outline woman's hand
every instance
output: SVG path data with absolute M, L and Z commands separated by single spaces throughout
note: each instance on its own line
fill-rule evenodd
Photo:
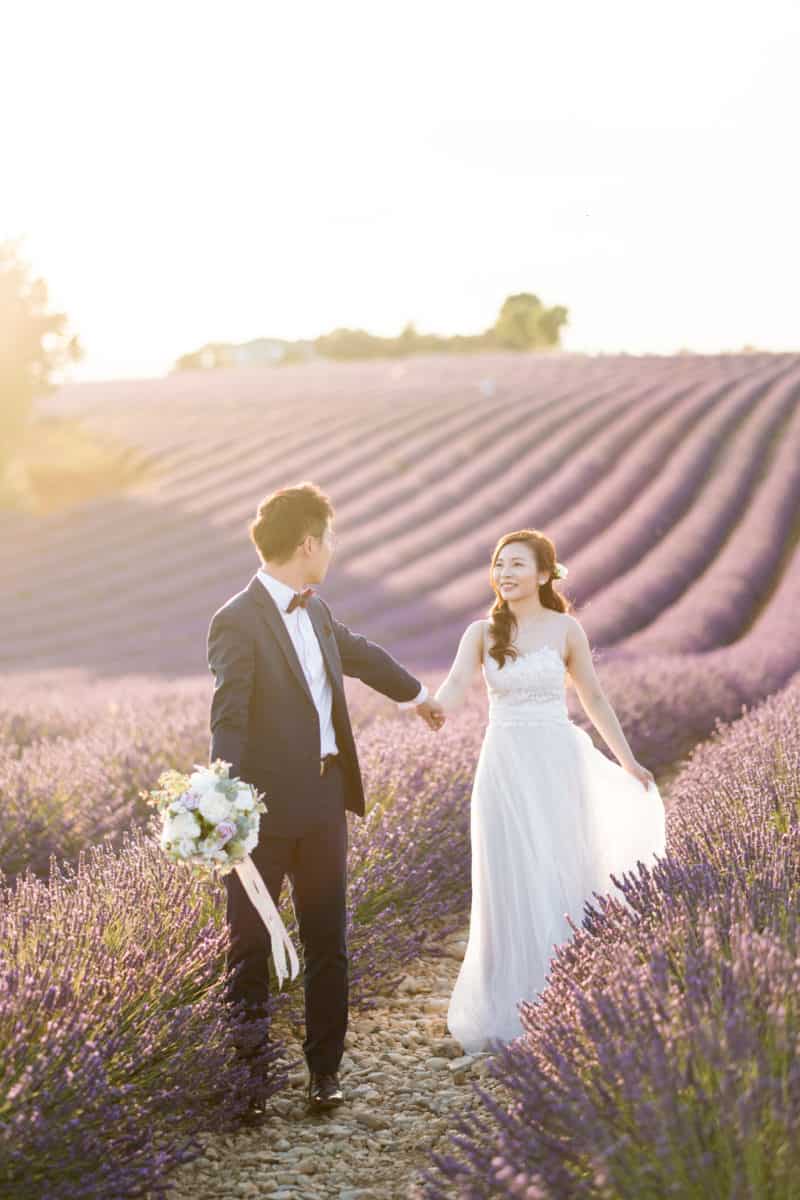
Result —
M 622 763 L 623 768 L 640 781 L 648 789 L 651 781 L 655 785 L 655 780 L 651 771 L 633 759 L 630 763 Z
M 446 720 L 446 714 L 441 704 L 434 698 L 430 698 L 423 703 L 416 706 L 416 712 L 426 723 L 429 727 L 435 731 L 441 729 Z

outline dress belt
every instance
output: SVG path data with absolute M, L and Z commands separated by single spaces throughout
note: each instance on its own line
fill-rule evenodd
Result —
M 490 704 L 488 716 L 490 723 L 500 725 L 572 724 L 568 710 L 561 700 L 543 701 L 531 704 Z

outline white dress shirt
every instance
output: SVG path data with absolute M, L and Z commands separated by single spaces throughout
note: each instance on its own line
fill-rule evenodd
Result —
M 286 610 L 295 592 L 293 588 L 271 575 L 262 568 L 256 574 L 277 605 L 303 670 L 319 717 L 320 733 L 320 757 L 339 752 L 332 717 L 332 689 L 320 646 L 312 623 L 306 607 L 298 605 L 290 614 Z M 397 703 L 399 708 L 407 708 L 424 702 L 427 698 L 427 688 L 423 684 L 415 700 Z

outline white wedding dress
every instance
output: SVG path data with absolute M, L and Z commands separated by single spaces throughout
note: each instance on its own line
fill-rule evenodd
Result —
M 594 892 L 611 893 L 625 903 L 608 874 L 634 870 L 638 858 L 651 866 L 654 856 L 665 854 L 665 815 L 662 799 L 654 782 L 647 787 L 596 748 L 588 734 L 569 719 L 565 696 L 565 664 L 558 648 L 545 645 L 506 661 L 502 669 L 487 653 L 483 669 L 489 696 L 489 719 L 476 770 L 471 801 L 471 909 L 468 945 L 449 1003 L 446 1026 L 468 1054 L 493 1049 L 498 1041 L 507 1044 L 523 1032 L 516 1003 L 534 999 L 544 986 L 554 945 L 572 937 L 565 913 L 580 927 L 584 903 Z

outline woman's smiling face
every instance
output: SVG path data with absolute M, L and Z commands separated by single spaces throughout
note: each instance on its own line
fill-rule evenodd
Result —
M 511 542 L 502 547 L 495 560 L 492 570 L 493 579 L 497 593 L 505 600 L 511 602 L 521 600 L 537 593 L 539 585 L 539 574 L 534 551 L 531 545 L 521 542 Z

